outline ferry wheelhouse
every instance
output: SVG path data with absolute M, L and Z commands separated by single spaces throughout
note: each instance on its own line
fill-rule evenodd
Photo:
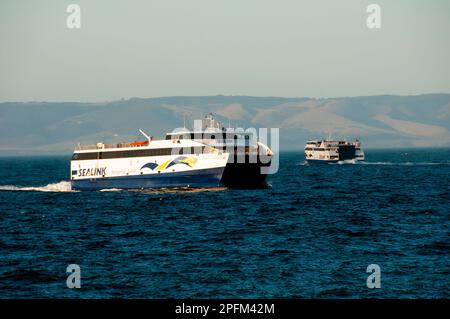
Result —
M 220 123 L 214 119 L 211 113 L 201 120 L 194 121 L 194 130 L 184 129 L 180 131 L 166 134 L 166 140 L 177 141 L 184 141 L 188 140 L 205 144 L 219 150 L 230 154 L 221 181 L 224 186 L 235 188 L 255 188 L 268 186 L 266 180 L 271 163 L 273 152 L 268 146 L 258 140 L 254 133 L 249 131 L 240 131 L 234 128 L 230 128 L 221 127 Z
M 213 146 L 194 140 L 154 140 L 142 131 L 141 132 L 148 140 L 135 142 L 114 144 L 77 145 L 71 161 L 71 184 L 73 190 L 93 190 L 117 188 L 124 189 L 162 188 L 179 187 L 207 187 L 220 186 L 222 177 L 229 158 L 229 154 Z
M 336 163 L 340 161 L 353 160 L 363 161 L 365 159 L 364 154 L 361 148 L 361 143 L 358 139 L 353 142 L 349 142 L 344 140 L 334 140 L 326 139 L 324 140 L 314 140 L 306 142 L 305 151 L 305 158 L 308 163 Z

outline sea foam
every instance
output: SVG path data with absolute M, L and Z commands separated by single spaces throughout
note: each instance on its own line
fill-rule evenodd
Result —
M 72 184 L 68 181 L 60 181 L 62 182 L 55 183 L 51 183 L 45 186 L 40 186 L 30 187 L 11 185 L 0 185 L 0 191 L 30 191 L 51 192 L 72 192 L 71 185 Z

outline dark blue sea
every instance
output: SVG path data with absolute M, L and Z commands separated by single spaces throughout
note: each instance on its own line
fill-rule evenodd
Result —
M 0 157 L 0 298 L 233 298 L 450 298 L 450 149 L 416 149 L 411 150 L 366 150 L 366 163 L 306 166 L 301 152 L 281 153 L 278 173 L 268 177 L 271 188 L 255 190 L 141 191 L 71 192 L 67 182 L 70 157 Z M 67 289 L 66 284 L 66 266 L 77 263 L 81 268 L 81 289 Z M 369 264 L 379 264 L 381 271 L 381 289 L 369 289 L 366 284 Z

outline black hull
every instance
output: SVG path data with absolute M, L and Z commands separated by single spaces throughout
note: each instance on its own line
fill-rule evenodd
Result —
M 271 163 L 270 158 L 267 163 L 266 159 L 263 163 L 258 157 L 257 163 L 250 163 L 248 156 L 246 156 L 245 162 L 239 163 L 235 160 L 230 159 L 226 166 L 222 177 L 221 182 L 224 186 L 231 188 L 264 188 L 268 186 L 266 180 L 267 174 L 261 173 L 262 168 L 269 168 Z
M 340 161 L 347 160 L 351 160 L 355 159 L 356 155 L 355 150 L 355 146 L 353 145 L 339 145 L 338 151 L 339 155 L 339 159 Z

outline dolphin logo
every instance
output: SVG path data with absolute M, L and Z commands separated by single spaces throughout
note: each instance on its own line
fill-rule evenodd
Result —
M 142 166 L 140 170 L 141 170 L 145 168 L 149 168 L 149 169 L 153 170 L 159 165 L 155 163 L 148 163 L 146 164 L 143 166 Z
M 151 162 L 146 164 L 141 167 L 141 171 L 145 168 L 149 168 L 151 170 L 155 170 L 155 169 L 159 171 L 170 167 L 178 164 L 182 164 L 186 165 L 190 167 L 194 167 L 197 161 L 197 158 L 193 157 L 180 156 L 172 160 L 170 159 L 166 161 L 159 165 L 157 163 Z
M 192 168 L 196 164 L 197 160 L 195 157 L 190 157 L 180 156 L 173 160 L 172 162 L 167 165 L 167 169 L 168 168 L 171 166 L 178 164 L 184 164 Z

